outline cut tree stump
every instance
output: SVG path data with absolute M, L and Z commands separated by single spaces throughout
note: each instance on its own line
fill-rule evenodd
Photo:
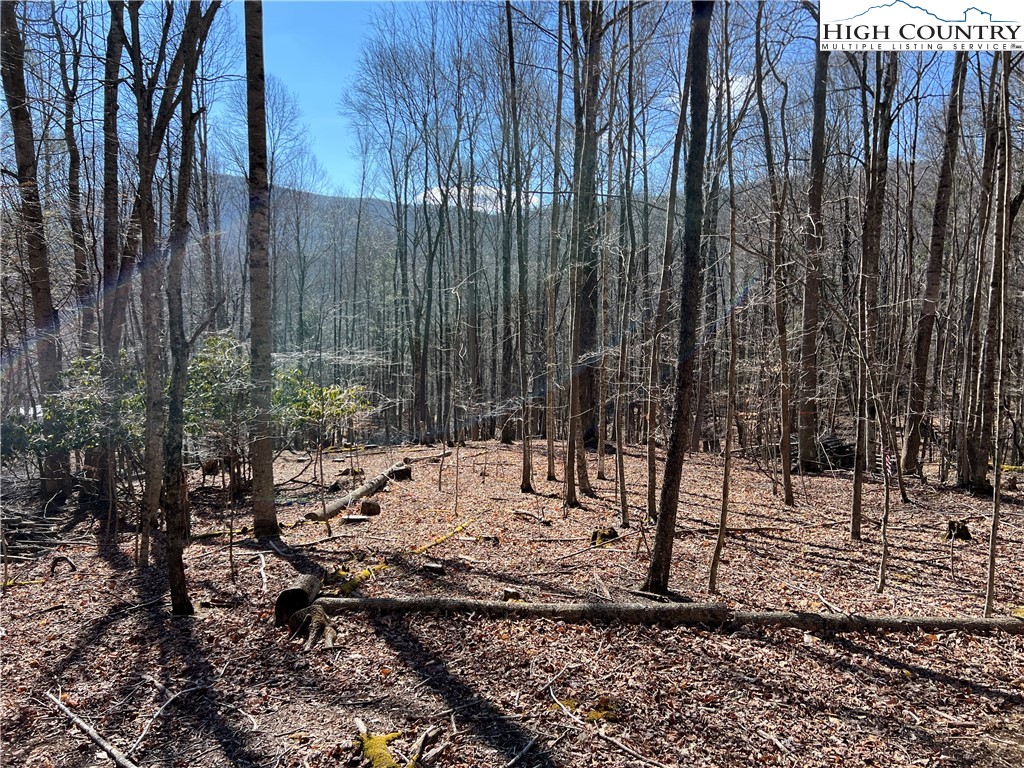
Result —
M 411 480 L 411 468 L 403 462 L 392 465 L 384 472 L 375 476 L 342 498 L 329 504 L 323 512 L 310 512 L 305 515 L 305 519 L 323 522 L 335 517 L 348 507 L 358 501 L 379 491 L 391 480 Z
M 749 626 L 794 628 L 810 632 L 831 632 L 836 633 L 881 631 L 898 632 L 924 631 L 929 632 L 960 631 L 974 634 L 1001 631 L 1011 634 L 1024 634 L 1024 620 L 1013 617 L 991 618 L 834 614 L 782 611 L 739 611 L 721 603 L 529 603 L 432 597 L 406 597 L 402 598 L 321 598 L 316 601 L 328 615 L 355 612 L 383 615 L 419 612 L 442 614 L 475 614 L 492 618 L 544 618 L 574 623 L 604 623 L 617 621 L 629 624 L 703 625 L 729 631 Z
M 287 626 L 290 618 L 296 611 L 309 607 L 319 593 L 321 586 L 320 579 L 310 574 L 302 574 L 295 577 L 285 590 L 281 592 L 275 604 L 275 627 L 282 627 Z

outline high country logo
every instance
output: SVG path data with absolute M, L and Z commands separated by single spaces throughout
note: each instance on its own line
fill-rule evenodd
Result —
M 1020 19 L 1022 9 L 1019 0 L 984 0 L 983 7 L 965 5 L 963 0 L 929 0 L 926 7 L 902 0 L 881 4 L 867 0 L 820 0 L 819 45 L 825 50 L 1024 50 L 1024 23 Z

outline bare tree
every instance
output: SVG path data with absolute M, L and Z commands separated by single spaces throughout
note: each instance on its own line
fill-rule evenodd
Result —
M 799 459 L 803 472 L 819 467 L 817 443 L 818 421 L 818 338 L 820 319 L 820 281 L 824 240 L 823 206 L 826 154 L 825 139 L 829 52 L 820 50 L 815 53 L 814 81 L 812 102 L 813 110 L 807 220 L 805 224 L 805 249 L 807 253 L 807 266 L 803 292 L 798 420 Z
M 21 206 L 21 222 L 24 228 L 23 237 L 28 266 L 28 280 L 32 298 L 33 336 L 29 341 L 35 348 L 41 397 L 56 393 L 60 387 L 61 363 L 57 343 L 60 321 L 52 295 L 49 258 L 43 211 L 39 192 L 35 140 L 25 81 L 25 47 L 18 16 L 19 6 L 16 2 L 0 2 L 0 18 L 3 27 L 0 33 L 2 82 L 11 125 Z M 71 488 L 68 452 L 49 448 L 43 459 L 40 491 L 45 498 L 66 496 Z M 44 412 L 44 432 L 52 437 L 53 429 L 48 415 Z
M 250 283 L 251 371 L 253 391 L 254 423 L 252 443 L 254 534 L 261 538 L 276 536 L 279 532 L 274 497 L 273 428 L 271 417 L 272 356 L 271 293 L 269 259 L 270 221 L 269 216 L 270 204 L 267 171 L 267 138 L 264 59 L 263 54 L 263 12 L 262 1 L 245 3 L 246 70 L 249 159 L 248 167 L 249 209 L 248 246 Z
M 654 545 L 644 589 L 656 593 L 667 593 L 675 532 L 676 514 L 678 508 L 682 466 L 688 439 L 690 394 L 693 388 L 693 359 L 691 352 L 696 343 L 699 306 L 699 277 L 701 266 L 701 227 L 703 220 L 703 180 L 707 134 L 708 106 L 708 70 L 710 27 L 715 3 L 702 0 L 692 2 L 692 22 L 687 57 L 689 88 L 689 118 L 690 132 L 684 179 L 684 214 L 682 244 L 683 270 L 678 353 L 672 427 L 666 461 Z
M 788 181 L 785 160 L 783 164 L 783 178 L 780 179 L 779 168 L 776 162 L 767 104 L 764 94 L 764 82 L 766 71 L 772 66 L 766 59 L 763 26 L 764 2 L 759 2 L 755 20 L 755 88 L 762 127 L 771 205 L 771 262 L 774 306 L 780 367 L 780 388 L 781 436 L 779 449 L 781 462 L 785 505 L 790 506 L 794 504 L 791 471 L 791 435 L 790 386 L 785 298 L 783 240 Z M 785 83 L 781 82 L 783 95 L 781 107 L 783 117 L 781 130 L 785 131 L 785 115 L 787 91 Z
M 520 392 L 522 400 L 522 464 L 521 491 L 528 494 L 534 491 L 532 482 L 531 411 L 531 396 L 528 371 L 527 334 L 527 313 L 528 309 L 527 288 L 528 283 L 526 253 L 527 247 L 523 211 L 523 201 L 525 190 L 523 178 L 519 94 L 516 70 L 511 0 L 506 0 L 505 7 L 511 110 L 512 153 L 514 172 L 515 233 L 518 271 L 518 324 Z
M 951 199 L 960 138 L 960 123 L 967 67 L 967 52 L 960 51 L 955 54 L 946 119 L 942 155 L 936 192 L 923 299 L 915 337 L 909 396 L 904 460 L 904 470 L 908 473 L 920 472 L 920 457 L 921 427 L 924 415 L 926 385 L 938 299 L 941 285 Z

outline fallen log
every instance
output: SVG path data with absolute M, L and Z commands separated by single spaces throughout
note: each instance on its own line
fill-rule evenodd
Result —
M 343 510 L 354 503 L 381 490 L 390 479 L 401 480 L 411 478 L 411 469 L 407 464 L 400 462 L 390 467 L 382 473 L 372 478 L 342 498 L 332 502 L 321 512 L 310 512 L 305 515 L 305 519 L 323 522 L 334 518 Z
M 321 588 L 321 580 L 310 574 L 300 574 L 280 593 L 275 604 L 275 627 L 285 627 L 293 613 L 311 605 Z
M 438 454 L 434 454 L 423 456 L 407 456 L 403 458 L 403 462 L 407 465 L 418 462 L 437 462 L 452 455 L 452 451 L 448 449 Z
M 526 603 L 434 597 L 404 597 L 400 598 L 321 598 L 315 601 L 328 614 L 334 615 L 349 612 L 365 612 L 375 616 L 416 612 L 440 614 L 473 614 L 493 618 L 544 618 L 574 623 L 606 623 L 616 621 L 629 624 L 703 625 L 729 631 L 745 626 L 794 628 L 810 632 L 831 632 L 835 633 L 880 631 L 899 632 L 925 631 L 930 632 L 960 631 L 973 634 L 1000 631 L 1012 634 L 1024 634 L 1024 620 L 1013 617 L 990 618 L 837 614 L 785 611 L 737 611 L 722 603 L 624 603 L 620 602 L 558 603 Z

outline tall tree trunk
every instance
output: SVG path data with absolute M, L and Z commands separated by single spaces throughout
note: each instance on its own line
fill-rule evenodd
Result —
M 187 384 L 189 351 L 185 331 L 182 289 L 182 279 L 186 248 L 190 234 L 189 203 L 195 154 L 195 137 L 198 114 L 193 112 L 192 91 L 207 32 L 220 5 L 220 0 L 214 0 L 201 17 L 198 12 L 199 4 L 190 5 L 186 24 L 198 25 L 194 43 L 185 53 L 180 98 L 181 125 L 180 154 L 177 184 L 171 216 L 168 247 L 170 255 L 167 274 L 168 323 L 171 360 L 165 452 L 163 507 L 167 526 L 167 561 L 173 614 L 190 616 L 194 611 L 188 592 L 182 553 L 189 539 L 189 510 L 186 475 L 183 462 L 184 403 Z
M 949 100 L 947 107 L 943 150 L 937 185 L 923 299 L 915 339 L 909 397 L 904 462 L 904 470 L 908 473 L 920 473 L 920 453 L 921 429 L 926 399 L 926 380 L 939 295 L 943 273 L 944 254 L 955 169 L 958 153 L 961 114 L 967 67 L 967 53 L 962 51 L 955 54 Z
M 982 302 L 990 227 L 992 220 L 992 207 L 998 152 L 1000 119 L 997 113 L 997 94 L 1000 57 L 993 57 L 989 77 L 987 106 L 984 110 L 985 134 L 981 177 L 979 187 L 979 221 L 974 245 L 976 260 L 974 264 L 973 284 L 969 291 L 965 285 L 968 323 L 964 336 L 962 382 L 960 389 L 960 420 L 957 437 L 958 483 L 961 487 L 970 487 L 972 480 L 972 459 L 978 451 L 975 444 L 978 407 L 978 385 L 981 365 L 979 335 L 982 313 Z
M 579 438 L 588 442 L 596 438 L 599 357 L 597 353 L 598 295 L 598 207 L 597 200 L 598 121 L 603 60 L 603 43 L 606 27 L 603 2 L 580 2 L 579 7 L 579 27 L 578 31 L 570 5 L 570 28 L 574 57 L 582 59 L 575 68 L 574 89 L 575 141 L 578 159 L 574 184 L 576 207 L 573 228 L 580 273 L 577 289 L 579 293 L 579 322 L 578 345 L 574 352 L 579 407 L 577 413 Z M 589 486 L 583 452 L 579 453 L 577 467 L 580 487 Z
M 112 514 L 115 500 L 116 449 L 114 431 L 120 418 L 118 411 L 120 326 L 117 309 L 117 300 L 121 253 L 120 246 L 119 143 L 117 120 L 121 61 L 123 48 L 123 24 L 124 2 L 120 0 L 110 0 L 110 21 L 106 41 L 103 90 L 103 140 L 102 259 L 100 336 L 103 356 L 101 366 L 105 391 L 110 402 L 109 412 L 96 465 L 97 500 L 108 502 Z
M 624 452 L 626 444 L 626 427 L 624 410 L 626 406 L 626 382 L 628 367 L 629 312 L 633 306 L 631 284 L 635 269 L 637 250 L 637 239 L 634 217 L 632 192 L 634 180 L 634 141 L 636 132 L 635 107 L 635 38 L 634 7 L 631 3 L 627 11 L 628 30 L 626 132 L 623 154 L 623 220 L 628 234 L 627 259 L 623 269 L 619 297 L 620 314 L 618 327 L 619 337 L 617 380 L 614 415 L 616 480 L 620 513 L 620 525 L 628 528 L 631 524 L 624 464 Z
M 787 338 L 786 310 L 784 301 L 785 277 L 783 249 L 785 192 L 780 186 L 771 133 L 769 116 L 763 90 L 766 66 L 763 42 L 763 16 L 764 2 L 758 4 L 755 25 L 755 87 L 762 126 L 772 211 L 772 238 L 771 243 L 772 265 L 773 301 L 780 364 L 781 424 L 780 454 L 785 505 L 792 506 L 794 502 L 791 473 L 791 438 L 790 383 Z M 784 119 L 785 101 L 783 101 L 783 131 L 785 130 Z
M 43 399 L 57 392 L 61 385 L 61 363 L 57 344 L 60 330 L 60 320 L 52 298 L 48 248 L 45 233 L 45 225 L 37 178 L 37 162 L 34 137 L 25 79 L 25 49 L 18 18 L 18 5 L 14 2 L 0 3 L 0 45 L 2 82 L 11 124 L 18 183 L 33 316 L 33 339 L 37 363 L 40 395 Z M 67 452 L 50 447 L 43 458 L 40 491 L 47 500 L 54 497 L 65 498 L 71 491 L 69 457 Z M 51 438 L 55 435 L 48 409 L 44 404 L 43 432 Z
M 809 189 L 808 194 L 808 215 L 805 232 L 805 248 L 807 252 L 808 263 L 803 292 L 803 313 L 801 335 L 800 384 L 798 415 L 799 459 L 802 471 L 817 469 L 819 465 L 817 445 L 818 419 L 817 393 L 818 377 L 817 337 L 820 320 L 820 279 L 824 241 L 824 230 L 822 212 L 826 156 L 825 131 L 829 51 L 817 51 L 815 65 Z
M 718 573 L 726 540 L 731 484 L 732 450 L 732 424 L 735 414 L 736 388 L 736 368 L 738 352 L 736 313 L 740 299 L 736 293 L 737 204 L 736 206 L 733 146 L 733 115 L 731 66 L 732 62 L 729 32 L 729 8 L 727 3 L 724 9 L 722 26 L 724 31 L 721 72 L 726 103 L 726 120 L 727 126 L 725 146 L 729 204 L 729 263 L 728 267 L 730 308 L 728 312 L 729 356 L 727 394 L 727 407 L 722 485 L 722 494 L 718 533 L 709 571 L 708 592 L 715 595 L 718 591 Z
M 870 395 L 869 376 L 875 361 L 878 320 L 878 286 L 882 228 L 888 171 L 889 145 L 894 118 L 893 106 L 899 58 L 896 52 L 876 53 L 875 82 L 870 87 L 867 81 L 867 65 L 865 60 L 861 83 L 865 100 L 863 109 L 865 157 L 867 165 L 865 203 L 862 225 L 862 247 L 860 272 L 858 284 L 858 334 L 861 340 L 861 353 L 858 357 L 857 432 L 853 495 L 851 504 L 850 535 L 853 540 L 860 540 L 863 479 L 873 453 L 870 437 L 870 426 L 875 420 L 875 405 Z M 867 93 L 875 94 L 870 116 L 866 104 Z
M 531 412 L 531 392 L 529 387 L 527 342 L 528 284 L 526 253 L 527 248 L 523 209 L 524 185 L 521 148 L 519 107 L 511 0 L 506 0 L 505 7 L 511 106 L 512 151 L 515 191 L 515 230 L 517 249 L 518 283 L 518 321 L 520 389 L 522 400 L 522 459 L 521 492 L 530 494 L 534 491 L 532 483 Z
M 683 140 L 686 130 L 685 97 L 680 109 L 673 144 L 667 202 L 664 248 L 657 304 L 651 327 L 649 376 L 646 418 L 647 442 L 647 512 L 650 520 L 657 519 L 657 477 L 656 436 L 659 406 L 660 353 L 661 337 L 665 329 L 672 270 L 675 252 L 675 232 L 678 179 Z M 683 88 L 684 97 L 691 92 L 693 71 L 688 53 Z
M 79 75 L 81 63 L 84 20 L 82 5 L 78 7 L 78 30 L 69 34 L 70 52 L 65 42 L 64 33 L 55 2 L 51 0 L 51 7 L 54 38 L 57 43 L 63 96 L 63 128 L 65 144 L 68 154 L 68 214 L 72 245 L 76 297 L 81 318 L 80 339 L 81 355 L 86 356 L 99 344 L 95 334 L 96 319 L 93 301 L 93 287 L 89 272 L 89 251 L 86 239 L 81 190 L 81 156 L 76 135 L 76 115 L 75 106 L 79 96 Z
M 164 344 L 163 303 L 164 254 L 159 243 L 159 227 L 154 192 L 157 166 L 167 133 L 181 95 L 179 87 L 182 80 L 194 77 L 195 51 L 204 32 L 200 4 L 188 5 L 180 39 L 172 57 L 168 60 L 168 37 L 163 36 L 156 56 L 157 62 L 165 62 L 162 81 L 161 70 L 146 72 L 150 62 L 141 31 L 140 16 L 141 2 L 130 2 L 128 8 L 132 35 L 125 41 L 131 64 L 131 83 L 137 107 L 137 151 L 139 184 L 136 202 L 140 237 L 142 285 L 141 289 L 144 350 L 145 455 L 143 464 L 145 477 L 140 514 L 141 535 L 140 540 L 139 567 L 148 566 L 150 533 L 160 503 L 164 472 L 164 434 L 166 423 L 166 355 Z M 176 6 L 165 5 L 163 27 L 170 30 Z
M 684 215 L 682 245 L 683 270 L 678 354 L 672 428 L 666 460 L 654 546 L 644 588 L 650 592 L 665 593 L 668 589 L 683 460 L 688 438 L 689 402 L 693 384 L 693 351 L 696 341 L 699 310 L 699 279 L 701 267 L 701 226 L 703 219 L 703 180 L 707 134 L 708 104 L 708 48 L 714 3 L 701 0 L 692 3 L 692 21 L 687 57 L 687 67 L 690 82 L 689 111 L 690 138 L 685 166 L 684 189 Z
M 985 608 L 984 615 L 989 618 L 994 614 L 998 537 L 1001 509 L 1002 446 L 1001 411 L 1003 404 L 1003 394 L 1005 358 L 1006 316 L 1003 294 L 1006 273 L 1005 262 L 1010 249 L 1013 220 L 1024 196 L 1024 185 L 1016 199 L 1009 201 L 1010 179 L 1012 172 L 1012 144 L 1010 102 L 1011 92 L 1010 87 L 1011 53 L 1003 52 L 1002 57 L 1001 114 L 1003 159 L 1000 183 L 998 213 L 1001 217 L 998 225 L 990 295 L 989 329 L 993 336 L 993 348 L 989 353 L 999 361 L 993 365 L 994 389 L 992 396 L 994 415 L 994 426 L 982 437 L 991 441 L 994 469 L 993 506 L 990 526 Z
M 557 302 L 557 294 L 559 267 L 560 214 L 562 165 L 561 160 L 561 140 L 563 87 L 563 5 L 559 2 L 556 62 L 556 98 L 553 155 L 552 200 L 550 230 L 550 244 L 547 283 L 546 366 L 545 403 L 547 454 L 547 481 L 557 481 L 554 452 L 556 423 L 556 411 L 558 400 L 555 386 Z
M 270 200 L 267 171 L 266 105 L 263 42 L 263 3 L 256 0 L 244 3 L 246 54 L 246 72 L 249 169 L 248 185 L 249 189 L 248 238 L 250 283 L 251 369 L 255 417 L 252 444 L 254 534 L 259 538 L 276 536 L 279 532 L 274 497 L 273 426 L 271 414 L 272 376 L 272 330 L 269 252 L 270 230 L 269 222 Z

